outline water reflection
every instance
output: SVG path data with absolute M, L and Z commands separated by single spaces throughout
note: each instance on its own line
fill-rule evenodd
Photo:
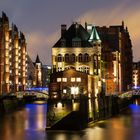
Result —
M 46 132 L 45 130 L 46 124 L 46 113 L 47 105 L 43 103 L 39 102 L 35 102 L 34 104 L 27 104 L 24 108 L 13 113 L 0 118 L 0 140 L 138 140 L 140 137 L 139 128 L 140 130 L 140 99 L 134 100 L 134 104 L 130 105 L 128 110 L 126 110 L 121 114 L 115 117 L 108 120 L 101 121 L 94 124 L 89 128 L 86 129 L 82 131 L 50 131 Z
M 45 133 L 46 121 L 45 123 L 46 117 L 46 113 L 47 105 L 45 104 L 35 103 L 33 104 L 27 104 L 25 107 L 25 108 L 19 110 L 13 113 L 8 115 L 8 114 L 6 115 L 2 118 L 0 118 L 0 140 L 18 140 L 39 139 L 44 135 L 45 138 Z

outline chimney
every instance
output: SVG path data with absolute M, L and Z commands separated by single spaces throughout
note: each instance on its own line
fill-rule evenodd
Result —
M 67 25 L 63 24 L 61 26 L 61 38 L 63 36 L 67 29 Z

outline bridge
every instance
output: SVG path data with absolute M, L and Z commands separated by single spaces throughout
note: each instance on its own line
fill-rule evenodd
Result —
M 133 89 L 131 90 L 126 92 L 119 95 L 120 98 L 131 98 L 133 96 L 140 96 L 140 89 Z
M 19 91 L 14 93 L 10 93 L 9 97 L 10 96 L 15 96 L 19 99 L 21 99 L 27 97 L 38 99 L 48 99 L 49 94 L 48 93 L 48 88 L 29 88 L 31 89 L 27 89 L 24 91 Z

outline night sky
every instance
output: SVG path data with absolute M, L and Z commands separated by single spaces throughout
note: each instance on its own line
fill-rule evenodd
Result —
M 0 12 L 4 11 L 9 18 L 10 23 L 16 24 L 19 29 L 25 34 L 27 41 L 28 53 L 32 59 L 34 61 L 37 54 L 39 54 L 41 61 L 45 64 L 51 64 L 51 49 L 55 42 L 59 39 L 60 35 L 60 24 L 66 24 L 70 26 L 72 22 L 77 21 L 84 25 L 85 22 L 100 26 L 117 25 L 121 24 L 122 20 L 124 20 L 125 25 L 128 26 L 128 30 L 129 30 L 133 46 L 133 51 L 134 61 L 140 60 L 140 55 L 139 57 L 140 51 L 140 0 L 0 0 Z

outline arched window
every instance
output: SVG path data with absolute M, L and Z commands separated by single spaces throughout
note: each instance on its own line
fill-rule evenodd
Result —
M 62 38 L 61 41 L 61 47 L 65 47 L 66 45 L 66 39 Z
M 57 62 L 62 62 L 63 59 L 61 54 L 58 54 L 57 60 L 59 61 Z
M 69 62 L 69 54 L 65 54 L 65 62 Z
M 76 61 L 76 57 L 75 54 L 71 54 L 71 62 L 75 62 Z
M 89 56 L 86 52 L 84 55 L 84 60 L 85 62 L 89 62 Z
M 78 61 L 80 62 L 84 61 L 83 60 L 82 56 L 83 58 L 82 54 L 79 54 L 78 57 Z
M 97 69 L 98 63 L 98 55 L 94 55 L 93 58 L 94 56 L 94 68 Z

